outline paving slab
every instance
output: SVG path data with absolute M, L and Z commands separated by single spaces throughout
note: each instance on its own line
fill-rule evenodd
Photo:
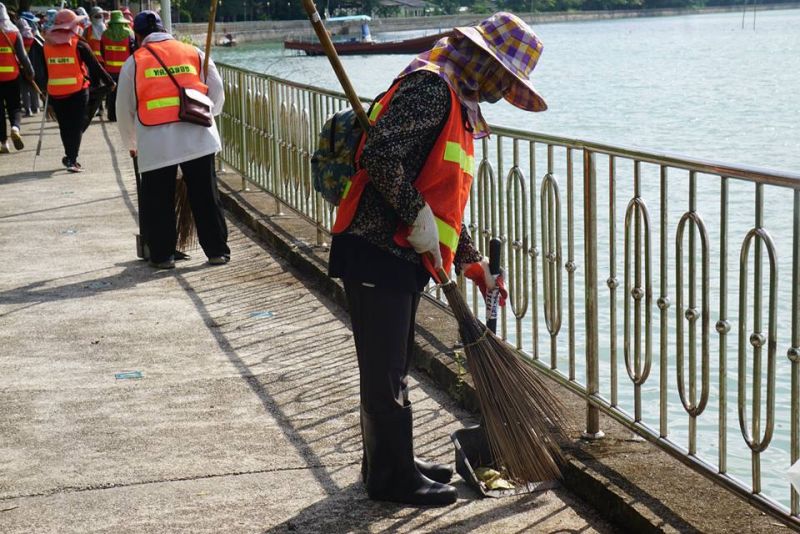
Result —
M 458 503 L 445 508 L 420 508 L 368 501 L 360 477 L 361 450 L 358 413 L 358 375 L 348 316 L 312 282 L 300 276 L 289 262 L 264 246 L 250 230 L 230 219 L 232 263 L 221 267 L 209 266 L 198 248 L 173 271 L 155 271 L 135 258 L 136 198 L 133 170 L 113 124 L 97 122 L 88 129 L 80 155 L 87 172 L 69 175 L 60 165 L 61 147 L 55 123 L 46 123 L 42 154 L 32 172 L 36 122 L 28 119 L 23 126 L 27 146 L 23 151 L 0 156 L 0 439 L 0 532 L 615 532 L 592 509 L 563 488 L 503 499 L 481 499 L 460 480 Z M 448 434 L 475 420 L 424 376 L 415 374 L 410 387 L 414 403 L 416 451 L 423 457 L 451 462 L 454 454 Z

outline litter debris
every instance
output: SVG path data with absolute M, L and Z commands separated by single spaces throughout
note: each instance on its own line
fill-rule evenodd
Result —
M 143 377 L 142 372 L 137 370 L 138 371 L 127 371 L 115 373 L 115 379 L 119 380 L 132 379 L 142 379 Z
M 111 286 L 112 284 L 111 282 L 107 281 L 93 281 L 84 286 L 85 288 L 92 289 L 99 289 Z
M 273 317 L 273 312 L 269 311 L 254 311 L 256 312 L 251 312 L 249 315 L 250 318 L 269 318 Z
M 494 469 L 485 467 L 479 467 L 474 470 L 477 479 L 489 489 L 493 490 L 498 489 L 514 489 L 515 486 L 511 482 L 504 478 L 503 474 Z
M 61 233 L 65 235 L 74 235 L 78 233 L 78 231 L 74 229 L 67 229 L 61 232 Z
M 15 509 L 19 508 L 19 506 L 12 506 L 14 507 L 5 508 L 0 510 L 0 512 L 6 512 L 11 511 Z

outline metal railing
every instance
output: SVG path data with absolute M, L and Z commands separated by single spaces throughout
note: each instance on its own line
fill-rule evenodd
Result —
M 600 438 L 599 413 L 606 414 L 702 474 L 786 522 L 800 526 L 800 501 L 783 474 L 800 456 L 800 174 L 745 167 L 494 126 L 492 139 L 476 144 L 478 167 L 464 221 L 484 251 L 492 237 L 501 238 L 510 299 L 498 322 L 500 335 L 538 368 L 586 398 L 586 437 Z M 228 99 L 219 122 L 223 139 L 222 159 L 249 180 L 317 226 L 317 244 L 324 244 L 336 212 L 312 190 L 309 160 L 324 119 L 348 104 L 342 94 L 219 64 Z M 484 312 L 476 289 L 464 286 L 476 315 Z

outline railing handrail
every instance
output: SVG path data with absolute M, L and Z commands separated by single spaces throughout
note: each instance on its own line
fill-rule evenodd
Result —
M 707 159 L 697 158 L 681 154 L 654 150 L 642 147 L 611 144 L 592 140 L 556 135 L 533 131 L 526 131 L 498 125 L 489 125 L 493 134 L 577 149 L 584 149 L 609 155 L 624 157 L 650 163 L 667 165 L 667 166 L 761 183 L 792 188 L 800 188 L 800 173 L 740 164 L 732 164 L 725 162 Z M 343 92 L 285 79 L 272 75 L 255 72 L 225 63 L 217 63 L 221 66 L 264 79 L 277 81 L 292 88 L 313 91 L 330 97 L 347 98 Z M 372 97 L 358 97 L 366 104 L 371 103 Z

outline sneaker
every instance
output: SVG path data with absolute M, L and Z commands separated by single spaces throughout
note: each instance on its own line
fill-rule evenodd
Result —
M 160 262 L 155 262 L 151 260 L 147 263 L 152 267 L 156 269 L 163 270 L 171 269 L 175 268 L 175 262 L 173 258 L 168 258 L 167 260 Z
M 82 167 L 78 162 L 74 160 L 70 160 L 69 164 L 67 166 L 67 171 L 74 173 L 78 173 L 83 172 L 83 168 Z
M 11 139 L 16 150 L 21 150 L 24 148 L 24 144 L 20 134 L 19 128 L 16 126 L 11 127 Z
M 0 143 L 0 153 L 9 153 L 10 151 L 8 140 L 6 140 Z
M 224 256 L 217 256 L 209 257 L 207 262 L 211 265 L 223 265 L 227 264 L 230 260 L 230 257 L 226 255 L 222 255 Z

